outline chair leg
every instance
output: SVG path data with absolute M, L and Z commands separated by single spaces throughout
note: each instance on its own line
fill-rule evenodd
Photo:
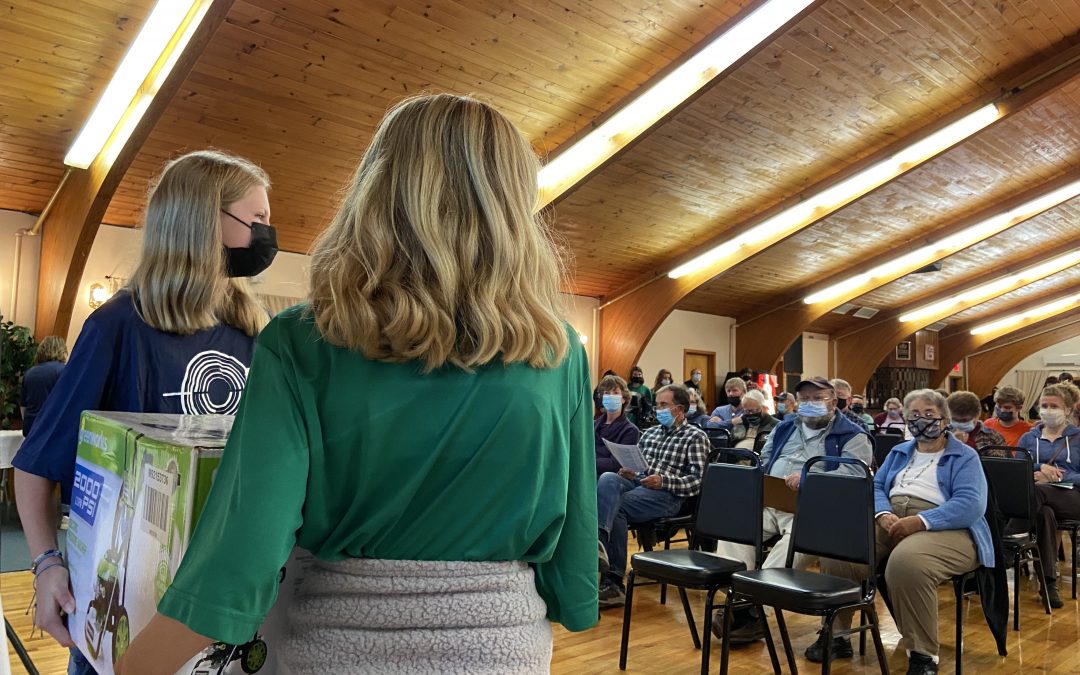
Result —
M 1072 528 L 1069 533 L 1070 537 L 1071 557 L 1071 593 L 1073 599 L 1077 599 L 1077 590 L 1076 586 L 1077 578 L 1077 548 L 1076 537 L 1078 528 Z
M 761 618 L 764 629 L 766 643 L 769 653 L 773 668 L 774 675 L 781 675 L 782 672 L 775 646 L 770 626 L 768 622 L 767 617 L 762 606 L 755 606 Z
M 824 636 L 823 640 L 824 644 L 822 666 L 821 671 L 822 675 L 829 675 L 831 669 L 832 653 L 832 645 L 833 623 L 835 616 L 835 612 L 830 612 L 825 615 L 823 624 Z
M 727 675 L 729 663 L 730 637 L 733 607 L 733 598 L 734 594 L 729 587 L 726 594 L 725 607 L 722 630 L 721 661 L 720 675 Z
M 621 641 L 619 665 L 620 670 L 625 670 L 626 666 L 630 629 L 635 579 L 635 572 L 631 569 L 627 578 L 626 594 L 624 610 L 624 616 Z
M 1037 551 L 1032 551 L 1034 566 L 1042 592 L 1043 604 L 1047 615 L 1051 615 L 1051 610 L 1044 573 L 1042 561 Z
M 685 590 L 682 586 L 677 586 L 684 611 L 694 644 L 695 648 L 701 649 L 701 642 L 699 638 L 695 620 Z
M 860 656 L 864 656 L 866 647 L 866 631 L 860 631 L 859 638 L 859 652 Z M 860 610 L 860 625 L 867 625 L 867 614 L 865 610 Z
M 798 672 L 794 654 L 792 650 L 788 633 L 781 609 L 776 608 L 775 611 L 777 623 L 781 634 L 782 641 L 785 651 L 791 675 L 797 675 Z
M 881 675 L 889 675 L 889 669 L 887 659 L 880 635 L 878 618 L 875 607 L 871 606 L 867 609 L 871 625 L 871 634 L 874 641 L 876 654 L 878 659 Z
M 1020 554 L 1018 551 L 1014 556 L 1014 582 L 1013 603 L 1014 625 L 1014 631 L 1019 631 L 1019 601 L 1021 577 L 1020 576 Z
M 703 621 L 701 675 L 708 675 L 711 646 L 712 616 L 714 605 L 714 597 L 718 589 L 714 588 L 707 591 L 705 606 L 705 613 Z
M 666 605 L 667 589 L 667 583 L 660 583 L 660 605 Z M 670 541 L 671 537 L 670 536 L 665 539 L 664 546 L 664 550 L 670 550 Z
M 956 675 L 961 675 L 962 669 L 963 643 L 963 597 L 965 581 L 967 577 L 965 575 L 956 585 L 955 591 L 956 599 L 955 633 L 956 635 L 956 650 L 955 671 Z

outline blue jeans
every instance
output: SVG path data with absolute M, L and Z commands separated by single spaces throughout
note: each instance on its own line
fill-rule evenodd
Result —
M 610 575 L 620 582 L 625 573 L 627 558 L 627 531 L 629 522 L 640 523 L 677 514 L 684 500 L 663 489 L 651 489 L 640 486 L 639 481 L 626 479 L 615 473 L 603 473 L 597 482 L 597 504 L 599 539 L 606 548 L 610 565 Z
M 70 651 L 69 662 L 67 670 L 67 675 L 97 675 L 96 671 L 87 659 L 83 656 L 79 650 L 71 647 Z

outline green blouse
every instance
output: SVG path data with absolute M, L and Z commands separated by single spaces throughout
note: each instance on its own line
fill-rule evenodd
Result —
M 526 561 L 534 568 L 537 590 L 548 606 L 548 618 L 578 632 L 597 623 L 596 511 L 592 408 L 587 359 L 577 335 L 567 326 L 571 348 L 563 362 L 551 369 L 493 363 L 469 373 L 449 366 L 424 375 L 418 362 L 380 363 L 324 341 L 302 305 L 282 312 L 259 336 L 245 392 L 210 495 L 174 581 L 159 604 L 159 611 L 205 636 L 234 645 L 250 640 L 277 597 L 279 571 L 295 545 L 326 561 L 354 558 L 463 561 Z

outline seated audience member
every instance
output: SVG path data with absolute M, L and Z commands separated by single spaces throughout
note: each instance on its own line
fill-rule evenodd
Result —
M 773 397 L 776 411 L 773 415 L 778 421 L 782 421 L 789 415 L 795 414 L 797 409 L 795 396 L 790 393 L 782 392 Z
M 885 410 L 874 418 L 875 425 L 878 432 L 882 432 L 886 429 L 903 429 L 905 439 L 910 440 L 910 435 L 903 418 L 901 401 L 897 398 L 889 398 L 885 403 Z
M 702 378 L 702 373 L 700 369 L 693 369 L 691 373 L 691 378 L 683 383 L 687 388 L 687 389 L 696 391 L 700 393 L 700 385 Z
M 631 396 L 631 403 L 626 413 L 629 420 L 640 427 L 651 414 L 654 402 L 654 393 L 645 383 L 642 369 L 638 366 L 634 366 L 631 371 L 628 386 Z
M 877 559 L 885 562 L 884 575 L 892 605 L 892 613 L 909 657 L 908 675 L 931 675 L 937 673 L 938 641 L 938 586 L 952 577 L 975 569 L 981 564 L 993 568 L 995 562 L 990 530 L 985 518 L 987 486 L 977 453 L 946 432 L 950 420 L 946 401 L 936 392 L 928 389 L 911 392 L 904 399 L 904 414 L 914 440 L 896 445 L 874 477 Z M 829 559 L 821 559 L 822 573 L 862 581 L 869 572 L 866 567 Z M 832 655 L 846 658 L 853 654 L 849 638 L 834 638 Z M 820 636 L 818 641 L 805 652 L 810 661 L 821 662 L 825 642 Z M 838 615 L 833 630 L 850 629 L 852 617 L 850 613 Z
M 993 409 L 995 404 L 995 400 L 998 389 L 995 385 L 989 395 L 980 400 L 981 411 L 986 414 L 988 417 L 993 414 Z
M 769 435 L 762 449 L 761 462 L 766 474 L 783 479 L 792 491 L 798 491 L 802 468 L 808 459 L 817 456 L 840 456 L 857 458 L 869 465 L 872 460 L 873 441 L 864 427 L 851 421 L 837 410 L 833 385 L 824 377 L 813 377 L 799 383 L 795 392 L 798 403 L 797 417 L 781 421 Z M 765 507 L 762 522 L 764 540 L 780 534 L 780 539 L 772 548 L 763 564 L 764 568 L 785 567 L 794 515 L 771 507 Z M 749 610 L 739 610 L 732 617 L 731 644 L 744 644 L 764 637 L 762 619 Z M 716 553 L 723 557 L 744 562 L 748 569 L 755 569 L 754 551 L 751 546 L 719 541 Z M 860 469 L 849 465 L 841 465 L 832 470 L 856 475 Z M 795 567 L 804 568 L 812 561 L 801 555 L 795 555 Z M 713 625 L 714 635 L 721 636 L 722 624 L 719 614 Z
M 1040 403 L 1037 399 L 1032 405 L 1028 412 L 1028 419 L 1033 423 L 1039 419 Z M 1059 384 L 1059 378 L 1055 376 L 1048 376 L 1044 382 L 1044 387 Z
M 64 369 L 68 354 L 66 343 L 60 336 L 46 336 L 36 349 L 35 364 L 24 373 L 21 386 L 20 410 L 22 418 L 22 436 L 27 437 L 34 421 Z
M 1073 375 L 1067 372 L 1062 372 L 1058 377 L 1058 384 L 1073 383 Z
M 1065 388 L 1069 398 L 1066 402 L 1070 409 L 1068 412 L 1068 419 L 1069 423 L 1076 425 L 1080 424 L 1077 407 L 1080 406 L 1080 389 L 1071 381 L 1062 384 L 1059 381 L 1059 385 Z
M 594 417 L 604 414 L 604 410 L 601 399 L 602 395 L 599 384 L 593 390 L 594 413 Z M 602 379 L 615 374 L 613 370 L 608 370 L 603 374 Z
M 709 416 L 706 412 L 705 403 L 699 390 L 688 388 L 688 393 L 690 397 L 690 407 L 687 413 L 687 422 L 699 427 L 704 427 L 709 420 Z
M 865 397 L 861 395 L 856 394 L 852 396 L 850 410 L 859 417 L 869 432 L 873 432 L 875 428 L 874 418 L 865 411 Z
M 837 407 L 848 419 L 857 424 L 863 425 L 868 431 L 872 431 L 872 426 L 867 427 L 860 414 L 858 414 L 851 410 L 851 403 L 853 396 L 851 386 L 848 382 L 842 379 L 836 378 L 831 381 L 836 392 Z
M 673 377 L 671 371 L 662 368 L 657 374 L 653 389 L 654 399 L 656 393 L 662 388 L 673 384 Z
M 1017 388 L 1010 386 L 1003 386 L 996 391 L 994 398 L 993 417 L 984 422 L 984 427 L 1000 434 L 1003 438 L 1006 445 L 1015 447 L 1019 445 L 1020 438 L 1032 428 L 1032 424 L 1020 419 L 1020 413 L 1024 404 L 1024 396 Z
M 628 523 L 641 523 L 678 514 L 684 500 L 698 494 L 705 464 L 711 446 L 704 431 L 686 422 L 685 415 L 690 403 L 688 391 L 681 385 L 663 387 L 657 392 L 656 415 L 660 424 L 645 431 L 638 442 L 649 469 L 640 474 L 628 469 L 601 475 L 597 484 L 597 499 L 600 581 L 599 599 L 601 607 L 621 606 L 626 602 L 623 581 L 627 558 L 627 537 Z
M 732 429 L 731 420 L 741 412 L 741 404 L 742 398 L 748 391 L 745 380 L 738 377 L 734 377 L 727 380 L 725 387 L 726 399 L 723 405 L 719 405 L 712 412 L 707 426 Z
M 639 429 L 630 422 L 624 414 L 625 408 L 630 403 L 630 394 L 626 382 L 616 375 L 608 375 L 602 379 L 598 387 L 601 393 L 604 412 L 594 420 L 596 463 L 597 477 L 606 472 L 617 472 L 620 466 L 608 449 L 604 440 L 623 445 L 637 445 L 640 435 Z
M 1063 520 L 1080 520 L 1080 490 L 1075 489 L 1080 483 L 1080 428 L 1068 422 L 1070 393 L 1059 384 L 1045 387 L 1039 401 L 1040 422 L 1020 438 L 1019 446 L 1029 452 L 1035 460 L 1035 496 L 1038 509 L 1035 521 L 1037 538 L 1051 607 L 1061 608 L 1063 604 L 1057 585 L 1057 523 Z M 1072 484 L 1074 489 L 1064 489 L 1053 484 Z
M 979 419 L 981 408 L 981 402 L 974 393 L 967 391 L 958 391 L 948 395 L 947 402 L 953 435 L 956 439 L 977 451 L 988 446 L 1006 445 L 1005 440 L 1001 434 L 982 425 Z
M 732 438 L 735 443 L 735 447 L 750 450 L 760 455 L 763 447 L 769 435 L 779 422 L 765 410 L 765 399 L 759 391 L 748 391 L 741 401 L 742 414 L 732 419 L 733 425 Z

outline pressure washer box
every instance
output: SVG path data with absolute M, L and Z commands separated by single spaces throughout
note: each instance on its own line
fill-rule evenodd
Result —
M 66 550 L 77 611 L 67 621 L 73 641 L 101 675 L 113 675 L 113 664 L 156 613 L 156 606 L 173 579 L 207 497 L 232 425 L 233 416 L 86 412 L 82 415 Z M 178 671 L 184 675 L 223 675 L 235 673 L 277 673 L 274 645 L 285 636 L 285 612 L 310 557 L 297 551 L 282 570 L 283 585 L 277 601 L 259 632 L 245 645 L 214 644 Z

